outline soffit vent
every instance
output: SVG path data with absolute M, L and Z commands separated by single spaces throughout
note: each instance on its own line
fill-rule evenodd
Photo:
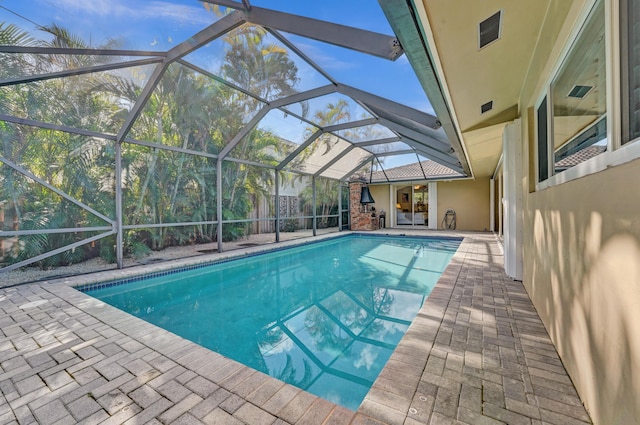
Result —
M 501 35 L 501 23 L 502 11 L 498 11 L 493 15 L 483 21 L 479 25 L 479 48 L 481 49 L 491 43 L 499 39 Z
M 593 86 L 579 85 L 575 85 L 571 90 L 567 96 L 569 97 L 582 99 L 583 98 L 593 89 Z
M 493 101 L 490 101 L 486 103 L 482 105 L 481 106 L 481 114 L 483 114 L 493 109 Z

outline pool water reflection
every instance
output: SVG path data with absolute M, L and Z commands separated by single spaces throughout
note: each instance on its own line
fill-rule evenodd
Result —
M 107 288 L 85 291 L 91 295 L 145 320 L 258 370 L 348 408 L 357 409 L 459 245 L 460 240 L 427 238 L 381 237 L 354 235 L 255 256 L 197 269 Z

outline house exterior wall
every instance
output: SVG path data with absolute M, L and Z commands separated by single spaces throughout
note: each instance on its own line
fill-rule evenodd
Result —
M 389 212 L 395 211 L 395 208 L 391 209 L 391 202 L 390 198 L 389 185 L 370 185 L 369 187 L 371 195 L 376 202 L 371 206 L 375 207 L 377 213 L 380 213 L 381 209 L 385 211 L 385 218 L 384 227 L 391 227 L 390 220 L 390 216 Z
M 443 182 L 437 182 L 438 206 L 438 229 L 442 228 L 441 223 L 447 209 L 453 209 L 456 213 L 456 230 L 467 231 L 488 231 L 490 227 L 490 189 L 489 178 L 480 178 L 475 180 L 463 180 Z
M 535 123 L 532 110 L 552 75 L 552 70 L 561 58 L 562 47 L 570 41 L 570 28 L 575 27 L 589 2 L 575 2 L 556 40 L 542 40 L 535 55 L 521 100 L 523 153 L 522 166 L 527 172 L 522 184 L 524 192 L 524 284 L 558 351 L 568 372 L 595 424 L 626 425 L 640 424 L 640 272 L 640 158 L 562 183 L 536 188 L 535 163 Z M 614 108 L 611 112 L 611 122 L 620 121 L 619 112 Z M 617 22 L 611 20 L 610 31 L 618 31 Z M 554 375 L 541 371 L 551 381 Z
M 640 278 L 640 193 L 637 183 L 640 176 L 640 159 L 631 163 L 537 192 L 530 194 L 525 212 L 524 283 L 585 405 L 597 424 L 640 424 Z

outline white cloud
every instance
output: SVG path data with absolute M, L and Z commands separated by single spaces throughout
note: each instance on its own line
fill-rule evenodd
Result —
M 213 21 L 211 13 L 201 6 L 194 6 L 177 4 L 166 1 L 147 1 L 141 2 L 137 1 L 115 0 L 56 0 L 56 6 L 58 9 L 65 10 L 71 13 L 76 12 L 94 16 L 112 19 L 116 18 L 127 19 L 134 21 L 153 19 L 157 20 L 162 19 L 176 21 L 189 21 L 198 24 L 207 24 Z

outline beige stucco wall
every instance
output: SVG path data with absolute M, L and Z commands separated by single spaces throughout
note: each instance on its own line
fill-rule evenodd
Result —
M 437 182 L 438 229 L 440 226 L 446 210 L 450 208 L 455 210 L 456 214 L 457 225 L 456 229 L 464 231 L 482 231 L 489 230 L 490 226 L 490 178 L 481 178 L 474 180 L 464 180 L 444 182 Z
M 528 195 L 528 207 L 525 212 L 524 283 L 561 356 L 565 365 L 596 424 L 640 424 L 640 187 L 640 159 L 630 163 Z
M 385 222 L 385 227 L 390 227 L 389 220 L 389 211 L 395 211 L 390 207 L 389 194 L 389 184 L 385 185 L 369 185 L 370 192 L 375 202 L 372 206 L 374 206 L 377 212 L 383 211 L 387 212 Z
M 559 353 L 595 425 L 640 425 L 640 186 L 640 159 L 535 192 L 535 157 L 534 106 L 551 77 L 551 72 L 559 57 L 562 47 L 586 2 L 574 0 L 556 39 L 544 39 L 538 45 L 520 103 L 523 107 L 522 133 L 523 147 L 522 167 L 529 172 L 522 184 L 524 195 L 524 273 L 523 282 Z

